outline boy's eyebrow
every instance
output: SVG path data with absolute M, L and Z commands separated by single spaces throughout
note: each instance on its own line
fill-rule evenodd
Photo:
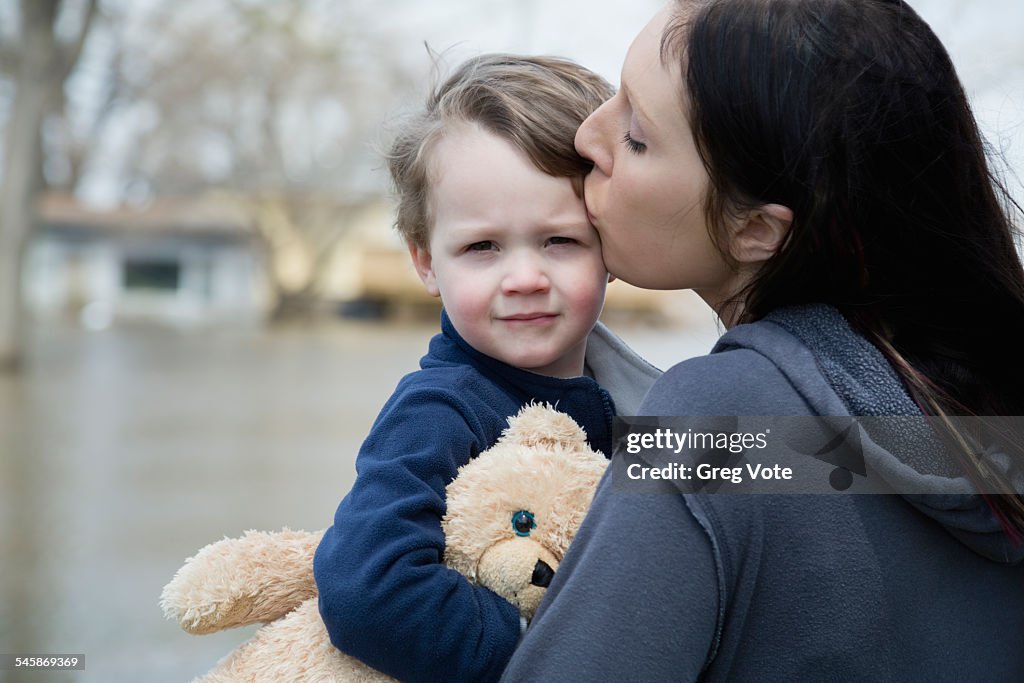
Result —
M 457 240 L 480 237 L 486 237 L 493 234 L 506 232 L 506 228 L 499 224 L 477 223 L 471 223 L 456 226 L 452 226 L 452 232 Z M 540 221 L 535 224 L 536 229 L 546 232 L 551 232 L 584 228 L 591 228 L 590 224 L 586 219 L 580 220 L 554 221 Z
M 557 223 L 543 224 L 541 227 L 550 232 L 555 232 L 563 230 L 569 231 L 584 228 L 590 228 L 591 224 L 586 221 L 581 221 L 579 222 L 573 222 Z
M 546 229 L 575 228 L 585 226 L 590 226 L 589 222 L 586 218 L 576 219 L 569 217 L 562 221 L 558 215 L 550 219 L 537 221 L 536 226 Z

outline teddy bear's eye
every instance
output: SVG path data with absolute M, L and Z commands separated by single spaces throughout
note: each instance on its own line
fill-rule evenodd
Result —
M 535 518 L 532 512 L 521 510 L 514 513 L 512 517 L 512 526 L 518 536 L 529 536 L 533 528 L 536 528 Z

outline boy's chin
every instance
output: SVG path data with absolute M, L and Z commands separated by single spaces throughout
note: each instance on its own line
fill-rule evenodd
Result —
M 552 377 L 565 378 L 576 377 L 582 374 L 582 361 L 577 362 L 565 357 L 556 357 L 549 359 L 540 360 L 535 359 L 531 362 L 523 359 L 518 362 L 504 361 L 508 364 L 538 374 Z

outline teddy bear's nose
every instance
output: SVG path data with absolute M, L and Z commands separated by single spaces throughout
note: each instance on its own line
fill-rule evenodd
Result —
M 554 571 L 548 564 L 541 560 L 537 560 L 531 579 L 531 584 L 540 587 L 544 588 L 548 587 L 554 575 Z

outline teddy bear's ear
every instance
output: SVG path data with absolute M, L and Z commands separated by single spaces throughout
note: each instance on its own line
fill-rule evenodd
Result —
M 566 414 L 558 411 L 548 404 L 538 404 L 532 403 L 523 407 L 518 414 L 509 418 L 509 426 L 503 432 L 500 442 L 530 447 L 539 446 L 577 448 L 586 447 L 586 435 L 583 429 L 571 418 Z

